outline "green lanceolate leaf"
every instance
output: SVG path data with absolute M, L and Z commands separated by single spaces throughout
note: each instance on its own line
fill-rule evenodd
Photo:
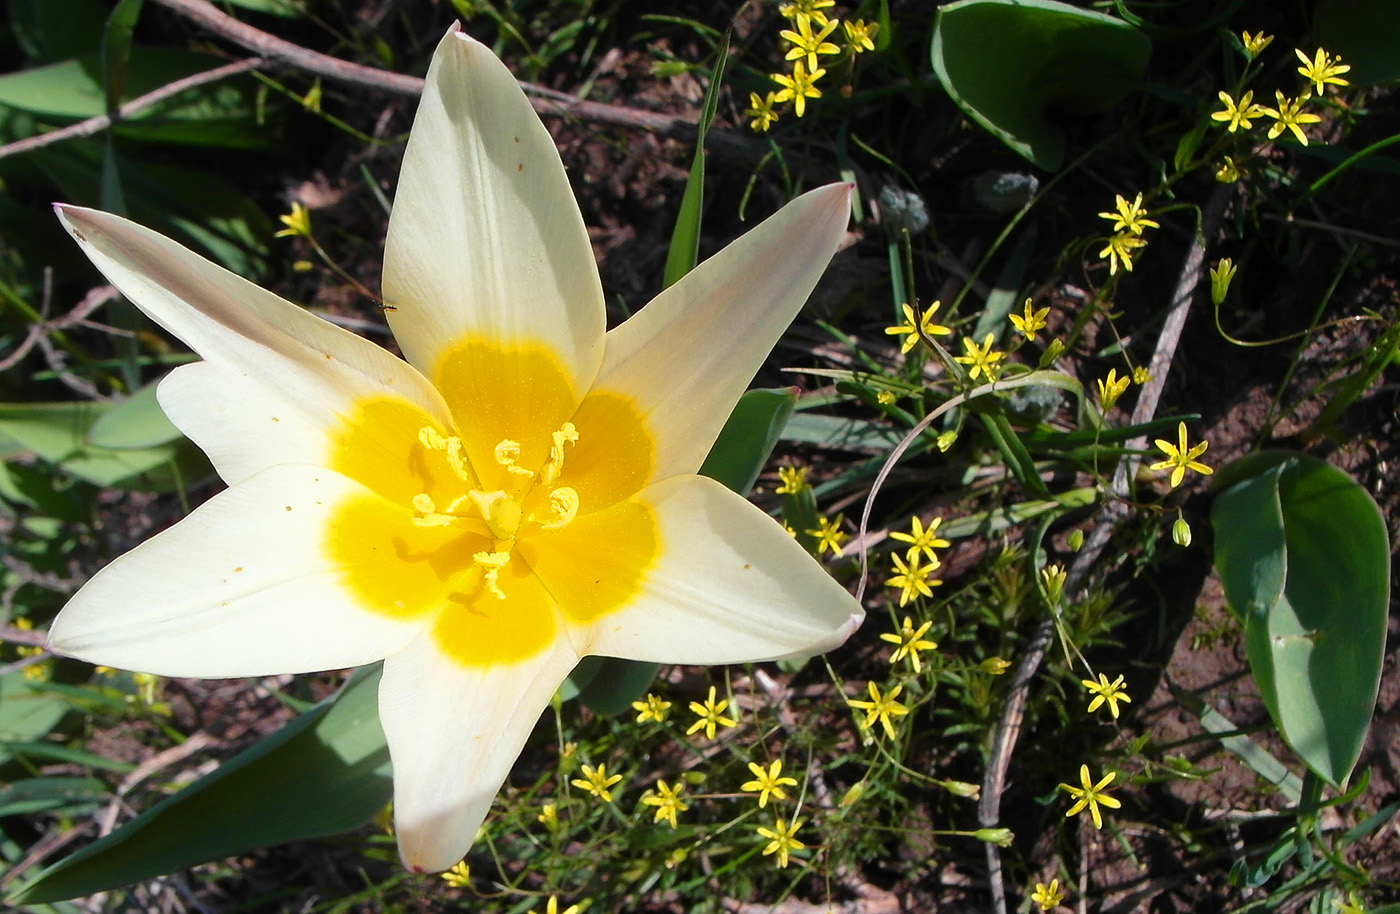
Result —
M 340 693 L 102 839 L 54 865 L 8 900 L 12 903 L 34 904 L 88 895 L 258 847 L 340 833 L 364 824 L 389 801 L 392 792 L 389 759 L 376 708 L 379 668 L 359 670 Z
M 682 199 L 665 266 L 663 285 L 668 288 L 695 267 L 698 260 L 700 230 L 703 206 L 706 134 L 717 110 L 718 96 L 728 52 L 728 35 L 726 35 L 717 51 L 717 59 L 703 100 L 700 118 L 697 128 L 696 150 Z
M 1274 452 L 1252 455 L 1221 469 L 1222 490 L 1211 511 L 1216 538 L 1215 562 L 1231 607 L 1244 618 L 1246 647 L 1251 670 L 1277 728 L 1305 764 L 1334 787 L 1345 784 L 1360 754 L 1376 700 L 1383 656 L 1389 598 L 1389 542 L 1382 514 L 1369 494 L 1345 473 L 1310 455 Z

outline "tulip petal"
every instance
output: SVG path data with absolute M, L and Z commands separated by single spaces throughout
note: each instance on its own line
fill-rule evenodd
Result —
M 453 28 L 437 46 L 406 150 L 387 235 L 383 273 L 384 298 L 394 309 L 387 316 L 406 358 L 432 378 L 437 376 L 444 355 L 464 341 L 511 346 L 541 343 L 566 360 L 576 388 L 586 391 L 602 358 L 605 315 L 601 285 L 587 232 L 555 145 L 509 70 L 487 48 Z
M 864 612 L 849 593 L 831 578 L 779 524 L 741 497 L 709 478 L 689 476 L 667 479 L 644 490 L 636 497 L 647 504 L 656 520 L 661 548 L 628 604 L 597 619 L 575 638 L 581 652 L 655 662 L 690 664 L 719 664 L 751 662 L 822 653 L 843 643 L 864 619 Z M 552 576 L 549 564 L 536 563 L 536 571 L 564 606 L 569 582 Z M 622 569 L 608 569 L 604 550 L 597 576 L 621 573 Z
M 187 517 L 104 567 L 69 601 L 50 627 L 49 642 L 53 650 L 97 664 L 180 677 L 236 677 L 320 671 L 360 665 L 378 660 L 410 641 L 423 627 L 423 622 L 356 609 L 340 581 L 341 571 L 324 550 L 324 528 L 338 505 L 368 492 L 356 482 L 321 468 L 279 465 L 215 496 Z
M 650 480 L 697 471 L 734 405 L 807 298 L 842 240 L 849 215 L 850 184 L 835 184 L 806 193 L 683 277 L 630 319 L 608 333 L 606 356 L 595 387 L 633 399 L 658 446 Z
M 209 443 L 224 481 L 233 484 L 273 464 L 315 459 L 304 452 L 308 443 L 338 431 L 356 403 L 368 398 L 397 398 L 414 404 L 445 428 L 451 428 L 451 417 L 440 395 L 419 372 L 378 345 L 334 325 L 212 263 L 164 236 L 117 216 L 80 207 L 57 206 L 59 218 L 101 272 L 147 315 L 220 369 L 191 370 L 159 395 L 163 406 L 175 404 L 171 420 L 202 446 Z M 200 393 L 224 407 L 244 404 L 239 426 L 222 432 L 208 417 L 196 418 Z M 279 455 L 274 442 L 295 438 L 303 447 Z
M 425 634 L 385 661 L 378 710 L 393 762 L 395 828 L 404 865 L 414 872 L 434 872 L 449 869 L 463 857 L 542 711 L 579 658 L 561 639 L 531 658 L 512 664 L 463 666 L 443 654 L 432 634 Z

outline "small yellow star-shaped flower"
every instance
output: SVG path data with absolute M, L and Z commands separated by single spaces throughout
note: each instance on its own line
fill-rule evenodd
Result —
M 1115 211 L 1097 213 L 1099 217 L 1112 221 L 1114 232 L 1123 231 L 1133 235 L 1141 235 L 1146 228 L 1155 228 L 1160 227 L 1158 223 L 1148 218 L 1148 212 L 1142 205 L 1142 194 L 1138 193 L 1131 202 L 1116 194 Z
M 806 476 L 808 471 L 806 467 L 789 467 L 779 467 L 778 473 L 780 484 L 775 490 L 775 494 L 797 494 L 807 488 Z
M 1105 379 L 1097 379 L 1096 384 L 1101 410 L 1106 414 L 1126 390 L 1131 383 L 1131 379 L 1127 376 L 1118 377 L 1115 369 L 1111 369 Z
M 459 862 L 448 870 L 439 875 L 451 888 L 467 888 L 470 884 L 470 867 L 464 860 Z
M 1265 115 L 1265 109 L 1261 106 L 1253 103 L 1253 91 L 1245 91 L 1237 103 L 1229 94 L 1223 91 L 1218 92 L 1218 96 L 1225 106 L 1223 110 L 1211 113 L 1211 119 L 1226 123 L 1228 132 L 1233 133 L 1242 128 L 1249 129 L 1252 125 L 1252 120 Z
M 1037 883 L 1031 897 L 1032 901 L 1039 906 L 1041 911 L 1048 911 L 1060 904 L 1064 898 L 1064 892 L 1059 888 L 1058 878 L 1053 878 L 1048 885 Z
M 848 46 L 855 53 L 861 53 L 865 51 L 873 51 L 875 47 L 873 39 L 879 28 L 878 22 L 866 24 L 862 18 L 852 21 L 844 21 L 843 26 Z
M 826 74 L 826 69 L 814 69 L 809 72 L 804 66 L 803 62 L 799 60 L 794 63 L 792 75 L 780 74 L 770 74 L 770 78 L 782 87 L 772 98 L 777 103 L 793 101 L 795 114 L 800 118 L 805 114 L 806 98 L 819 98 L 823 94 L 815 86 L 816 81 Z
M 818 55 L 832 55 L 840 53 L 840 48 L 835 44 L 826 40 L 837 27 L 838 21 L 817 22 L 819 31 L 813 32 L 813 16 L 798 14 L 793 20 L 796 30 L 781 30 L 779 35 L 793 45 L 784 59 L 798 61 L 805 60 L 807 69 L 814 73 L 818 71 L 819 65 Z
M 1318 115 L 1301 111 L 1309 96 L 1305 95 L 1289 100 L 1281 91 L 1276 91 L 1277 108 L 1263 108 L 1264 114 L 1274 120 L 1267 135 L 1270 140 L 1276 139 L 1286 130 L 1290 131 L 1300 144 L 1307 146 L 1309 141 L 1302 129 L 1302 125 L 1321 122 Z
M 937 536 L 937 532 L 942 522 L 942 517 L 934 517 L 925 528 L 919 516 L 912 516 L 911 521 L 911 529 L 909 533 L 897 531 L 889 533 L 892 539 L 910 544 L 906 552 L 906 558 L 912 560 L 922 553 L 934 569 L 938 566 L 939 561 L 934 549 L 950 547 L 950 542 Z
M 654 811 L 654 823 L 666 820 L 673 829 L 678 828 L 677 815 L 689 809 L 689 804 L 680 797 L 686 785 L 679 780 L 673 788 L 663 780 L 658 780 L 655 793 L 649 793 L 641 798 L 643 804 L 656 807 Z
M 936 579 L 930 579 L 930 575 L 942 564 L 936 558 L 924 565 L 920 555 L 914 554 L 907 564 L 898 554 L 892 554 L 891 558 L 897 573 L 886 580 L 886 586 L 900 589 L 900 608 L 904 607 L 918 594 L 932 598 L 932 586 L 940 586 L 942 582 Z
M 632 708 L 638 712 L 636 723 L 644 723 L 650 720 L 660 723 L 664 721 L 673 704 L 649 692 L 642 701 L 636 701 L 631 703 Z
M 931 622 L 925 621 L 918 628 L 914 628 L 912 620 L 909 616 L 905 616 L 899 631 L 895 633 L 881 633 L 881 639 L 897 646 L 889 659 L 892 666 L 907 656 L 916 673 L 921 672 L 921 660 L 918 653 L 922 650 L 935 650 L 938 646 L 937 642 L 922 640 L 923 636 L 927 633 L 931 626 Z
M 819 517 L 819 528 L 806 531 L 809 535 L 817 537 L 817 555 L 830 551 L 835 556 L 840 556 L 842 552 L 842 545 L 849 535 L 841 529 L 844 518 L 844 514 L 838 514 L 835 518 Z
M 779 116 L 773 107 L 776 101 L 774 92 L 768 92 L 763 96 L 751 91 L 750 96 L 750 107 L 743 113 L 751 119 L 750 128 L 757 132 L 767 132 L 772 125 L 778 120 Z
M 892 719 L 906 715 L 910 709 L 895 700 L 902 691 L 902 685 L 896 685 L 883 696 L 876 683 L 872 681 L 868 683 L 868 692 L 871 697 L 870 701 L 848 699 L 848 705 L 866 711 L 865 719 L 861 723 L 862 728 L 869 729 L 878 721 L 889 739 L 893 740 L 896 735 Z
M 1162 439 L 1155 439 L 1156 446 L 1168 459 L 1150 465 L 1149 470 L 1173 469 L 1170 484 L 1173 489 L 1182 482 L 1186 469 L 1192 469 L 1204 475 L 1212 475 L 1213 469 L 1197 460 L 1207 449 L 1209 443 L 1204 441 L 1194 446 L 1188 446 L 1186 424 L 1182 421 L 1179 425 L 1179 444 L 1175 445 Z
M 302 237 L 311 238 L 312 232 L 310 214 L 306 207 L 299 202 L 294 201 L 291 206 L 291 211 L 278 217 L 284 228 L 275 233 L 275 237 Z
M 1120 801 L 1104 793 L 1105 788 L 1116 778 L 1116 772 L 1109 772 L 1096 784 L 1091 781 L 1088 765 L 1081 765 L 1081 786 L 1077 787 L 1063 783 L 1058 785 L 1070 794 L 1076 801 L 1066 813 L 1066 817 L 1072 817 L 1087 808 L 1090 812 L 1095 828 L 1099 830 L 1102 826 L 1102 818 L 1099 807 L 1102 806 L 1113 809 L 1122 807 Z
M 819 25 L 827 22 L 827 16 L 820 11 L 835 6 L 835 0 L 794 0 L 794 2 L 783 4 L 779 7 L 780 15 L 790 20 L 795 20 L 800 16 L 807 16 L 813 18 Z
M 1133 268 L 1132 258 L 1134 250 L 1139 249 L 1146 246 L 1147 242 L 1140 237 L 1129 233 L 1119 233 L 1110 237 L 1106 246 L 1097 255 L 1102 258 L 1107 256 L 1110 266 L 1110 276 L 1117 274 L 1120 264 L 1124 270 L 1131 272 Z
M 788 865 L 790 852 L 806 848 L 805 844 L 797 840 L 794 836 L 803 823 L 803 819 L 794 819 L 789 826 L 784 818 L 776 818 L 773 829 L 761 825 L 756 828 L 757 834 L 770 840 L 762 852 L 764 856 L 778 854 L 778 867 L 784 868 Z
M 580 768 L 584 778 L 571 780 L 571 784 L 597 797 L 604 802 L 610 802 L 612 798 L 611 786 L 622 780 L 622 775 L 616 774 L 611 776 L 607 774 L 605 764 L 601 764 L 595 769 L 591 766 L 585 764 Z
M 1311 91 L 1315 91 L 1320 96 L 1324 93 L 1326 85 L 1346 86 L 1350 83 L 1339 75 L 1350 71 L 1350 65 L 1342 64 L 1340 56 L 1330 57 L 1325 50 L 1319 48 L 1316 52 L 1315 57 L 1311 59 L 1300 49 L 1295 49 L 1295 54 L 1303 65 L 1296 71 L 1310 83 Z
M 556 895 L 551 895 L 547 901 L 545 914 L 579 914 L 582 906 L 574 904 L 560 912 L 558 899 Z M 528 914 L 536 914 L 533 908 Z
M 690 726 L 686 732 L 689 735 L 703 729 L 710 740 L 714 738 L 718 726 L 731 727 L 736 726 L 737 720 L 722 716 L 728 705 L 728 699 L 716 701 L 716 690 L 714 686 L 710 686 L 707 700 L 703 703 L 690 701 L 689 707 L 691 711 L 699 715 L 699 719 Z
M 1094 696 L 1088 706 L 1088 711 L 1092 713 L 1106 703 L 1114 720 L 1119 718 L 1118 702 L 1131 703 L 1131 699 L 1126 690 L 1124 676 L 1119 675 L 1111 683 L 1105 674 L 1099 673 L 1096 680 L 1090 679 L 1080 681 Z
M 1023 309 L 1023 315 L 1007 315 L 1010 321 L 1015 329 L 1030 341 L 1035 341 L 1037 332 L 1047 326 L 1046 319 L 1050 311 L 1049 307 L 1033 310 L 1031 298 L 1026 298 Z
M 748 792 L 757 792 L 760 809 L 765 807 L 770 795 L 779 800 L 786 799 L 786 793 L 783 789 L 784 786 L 796 786 L 798 782 L 794 778 L 781 775 L 782 760 L 774 760 L 767 770 L 757 763 L 749 762 L 748 767 L 756 778 L 741 785 L 741 790 Z
M 980 345 L 968 337 L 961 338 L 965 354 L 954 359 L 958 363 L 970 366 L 969 375 L 971 380 L 975 381 L 982 376 L 989 382 L 997 381 L 1000 373 L 999 363 L 1006 358 L 1006 353 L 992 350 L 995 334 L 989 331 Z
M 1241 36 L 1241 43 L 1247 55 L 1251 61 L 1258 56 L 1273 40 L 1273 36 L 1267 35 L 1261 31 L 1252 35 L 1247 31 L 1242 31 Z
M 889 335 L 897 335 L 905 337 L 901 342 L 901 354 L 907 354 L 917 344 L 921 337 L 944 336 L 951 335 L 953 331 L 949 328 L 935 323 L 933 318 L 941 303 L 936 300 L 920 317 L 909 303 L 901 305 L 905 320 L 899 325 L 885 328 L 884 332 Z

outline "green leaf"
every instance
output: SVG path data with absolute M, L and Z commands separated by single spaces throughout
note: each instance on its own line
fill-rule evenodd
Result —
M 748 391 L 735 406 L 700 469 L 700 474 L 715 479 L 739 494 L 746 494 L 752 487 L 793 413 L 797 400 L 796 390 L 789 388 Z
M 1065 135 L 1054 118 L 1104 112 L 1123 99 L 1142 79 L 1151 49 L 1150 40 L 1133 26 L 1118 19 L 1051 0 L 965 0 L 942 7 L 936 17 L 931 50 L 934 72 L 955 103 L 967 114 L 1036 166 L 1052 171 L 1058 169 L 1065 155 Z
M 579 700 L 596 713 L 603 715 L 614 715 L 629 709 L 632 702 L 640 700 L 648 691 L 659 669 L 659 664 L 615 658 L 599 658 L 601 662 L 598 672 L 579 692 Z
M 157 402 L 156 393 L 158 383 L 152 383 L 140 389 L 133 395 L 109 408 L 99 416 L 90 429 L 87 439 L 92 446 L 119 450 L 157 447 L 180 439 L 183 435 L 169 420 Z
M 55 728 L 71 708 L 67 700 L 32 683 L 24 677 L 23 671 L 16 671 L 0 677 L 0 765 L 7 763 L 14 756 L 8 745 L 28 743 L 42 738 Z
M 164 102 L 134 113 L 112 128 L 116 136 L 143 141 L 218 146 L 243 149 L 263 149 L 269 145 L 270 131 L 257 120 L 253 83 L 246 77 L 236 77 L 186 90 Z M 80 57 L 0 76 L 0 105 L 30 113 L 44 120 L 77 121 L 107 113 L 101 55 L 92 53 Z M 226 63 L 219 58 L 171 47 L 141 46 L 133 48 L 125 77 L 123 102 L 168 84 Z
M 1231 607 L 1244 617 L 1246 649 L 1252 672 L 1277 728 L 1300 758 L 1320 777 L 1336 787 L 1346 782 L 1360 754 L 1379 688 L 1389 600 L 1389 542 L 1383 517 L 1371 496 L 1347 474 L 1310 455 L 1273 452 L 1251 455 L 1221 469 L 1223 490 L 1211 510 L 1217 543 L 1215 561 Z M 1280 522 L 1283 538 L 1283 559 L 1277 555 Z
M 91 429 L 107 408 L 105 404 L 86 402 L 48 404 L 0 404 L 0 432 L 10 437 L 43 460 L 58 465 L 74 476 L 104 487 L 147 474 L 168 464 L 177 457 L 183 440 L 156 447 L 115 450 L 92 445 L 88 437 Z
M 280 16 L 286 18 L 304 18 L 306 14 L 306 0 L 222 0 L 226 4 L 238 7 L 254 12 Z
M 49 776 L 20 779 L 0 787 L 0 817 L 45 813 L 75 816 L 89 814 L 107 797 L 107 790 L 103 781 L 94 778 Z
M 106 19 L 100 50 L 106 108 L 109 113 L 116 112 L 123 100 L 126 81 L 130 65 L 134 30 L 145 0 L 119 0 Z
M 669 287 L 694 268 L 698 260 L 700 228 L 703 208 L 706 134 L 717 110 L 719 92 L 728 52 L 729 38 L 727 32 L 717 51 L 717 58 L 703 101 L 697 129 L 696 148 L 671 240 L 664 271 L 663 287 Z
M 46 63 L 76 56 L 97 46 L 100 40 L 107 7 L 101 0 L 9 0 L 7 10 L 14 37 L 32 63 Z
M 168 873 L 174 870 L 268 845 L 341 833 L 364 824 L 389 801 L 392 791 L 388 754 L 376 709 L 379 669 L 371 666 L 357 672 L 340 693 L 107 836 L 49 868 L 8 900 L 16 904 L 33 904 L 83 896 Z

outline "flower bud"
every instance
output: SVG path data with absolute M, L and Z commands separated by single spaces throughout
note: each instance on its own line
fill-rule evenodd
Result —
M 1214 305 L 1220 305 L 1225 299 L 1237 269 L 1230 258 L 1223 258 L 1210 270 L 1211 290 L 1211 298 Z
M 1179 546 L 1184 548 L 1189 547 L 1192 541 L 1192 532 L 1189 524 L 1182 515 L 1178 517 L 1173 524 L 1171 533 L 1173 541 Z
M 1082 529 L 1074 529 L 1069 534 L 1067 538 L 1067 544 L 1070 550 L 1074 552 L 1078 552 L 1082 548 L 1085 537 Z
M 992 675 L 1003 675 L 1011 666 L 1011 662 L 998 657 L 993 657 L 985 660 L 980 663 L 978 668 L 983 672 Z
M 1008 847 L 1014 839 L 1014 833 L 1009 828 L 983 828 L 974 831 L 972 836 L 983 841 L 996 844 L 1002 847 Z

